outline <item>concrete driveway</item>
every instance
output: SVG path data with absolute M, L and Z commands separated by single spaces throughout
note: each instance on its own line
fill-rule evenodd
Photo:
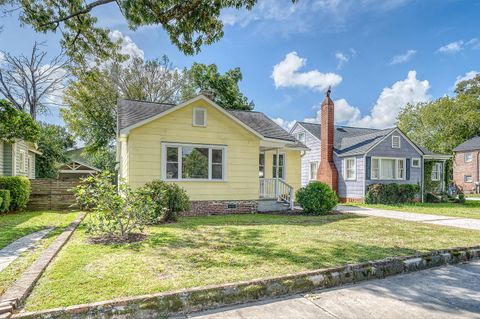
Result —
M 480 318 L 480 260 L 473 263 L 450 266 L 446 266 L 359 284 L 305 295 L 299 295 L 288 298 L 250 304 L 202 313 L 191 314 L 186 318 L 209 319 L 285 319 L 300 318 L 305 319 L 330 318 L 406 318 L 410 319 L 421 318 Z

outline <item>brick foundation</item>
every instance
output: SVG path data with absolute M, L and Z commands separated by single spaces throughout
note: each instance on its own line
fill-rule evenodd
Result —
M 364 203 L 364 198 L 352 198 L 340 197 L 339 200 L 340 203 Z
M 192 201 L 192 207 L 191 211 L 182 213 L 182 216 L 198 216 L 207 215 L 228 214 L 232 214 L 253 213 L 257 212 L 258 208 L 258 201 L 254 200 L 246 200 L 242 201 L 234 200 L 224 200 L 220 201 Z

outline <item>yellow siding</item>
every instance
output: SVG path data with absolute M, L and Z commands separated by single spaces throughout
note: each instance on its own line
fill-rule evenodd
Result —
M 152 180 L 161 178 L 161 142 L 193 143 L 219 145 L 227 145 L 227 181 L 181 181 L 177 183 L 186 189 L 192 200 L 247 200 L 258 199 L 259 193 L 258 162 L 260 139 L 236 123 L 204 101 L 201 100 L 135 129 L 130 132 L 127 145 L 127 163 L 122 163 L 128 177 L 128 182 L 133 186 L 138 187 Z M 199 106 L 207 108 L 207 127 L 196 127 L 192 125 L 192 118 L 193 108 Z
M 301 186 L 301 151 L 297 150 L 280 150 L 279 153 L 281 154 L 285 154 L 285 171 L 286 175 L 285 182 L 294 188 L 295 193 Z M 265 178 L 273 178 L 273 157 L 276 152 L 275 150 L 265 152 Z

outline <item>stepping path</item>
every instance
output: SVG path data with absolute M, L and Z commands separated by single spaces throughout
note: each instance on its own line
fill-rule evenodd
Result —
M 480 230 L 480 219 L 475 219 L 452 217 L 440 215 L 422 214 L 389 210 L 375 209 L 363 207 L 338 205 L 336 209 L 341 212 L 370 216 L 397 219 L 408 221 L 412 221 L 430 224 L 461 228 L 475 230 Z
M 17 240 L 0 250 L 0 272 L 6 268 L 24 252 L 30 248 L 37 242 L 47 235 L 54 228 L 48 228 L 32 233 L 21 238 Z

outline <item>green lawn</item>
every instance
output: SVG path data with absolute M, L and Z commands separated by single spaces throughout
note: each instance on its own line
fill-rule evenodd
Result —
M 480 201 L 469 201 L 467 200 L 465 204 L 447 203 L 413 203 L 398 205 L 380 205 L 358 204 L 351 204 L 349 205 L 392 210 L 426 214 L 441 215 L 455 217 L 480 219 Z
M 447 247 L 478 245 L 480 241 L 480 232 L 386 219 L 348 215 L 335 215 L 326 217 L 262 215 L 230 215 L 220 216 L 182 218 L 179 223 L 147 228 L 148 239 L 141 243 L 125 245 L 111 245 L 89 244 L 82 224 L 47 270 L 26 302 L 26 310 L 36 310 L 111 299 L 117 297 L 137 295 L 258 278 L 384 258 L 389 256 L 409 254 Z
M 64 212 L 22 212 L 13 214 L 0 214 L 0 249 L 17 239 L 32 232 L 40 230 L 50 226 L 57 227 L 41 240 L 34 245 L 33 249 L 27 251 L 22 254 L 6 268 L 0 272 L 0 295 L 31 265 L 38 256 L 77 216 L 78 212 L 62 213 Z

